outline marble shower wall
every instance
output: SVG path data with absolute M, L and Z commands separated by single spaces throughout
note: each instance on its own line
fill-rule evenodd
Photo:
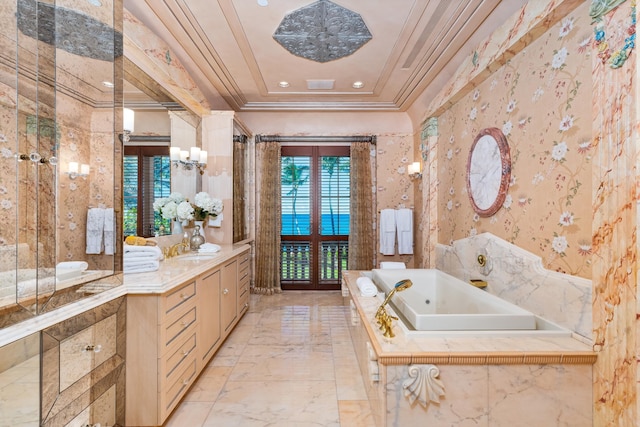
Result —
M 591 70 L 590 47 L 592 31 L 586 2 L 508 61 L 488 78 L 438 117 L 438 194 L 439 242 L 446 243 L 484 232 L 489 232 L 540 256 L 546 268 L 586 278 L 591 278 L 591 157 L 594 151 L 591 136 Z M 511 181 L 504 206 L 493 217 L 481 218 L 472 209 L 466 187 L 466 168 L 470 147 L 479 131 L 490 126 L 500 128 L 509 142 L 512 162 Z

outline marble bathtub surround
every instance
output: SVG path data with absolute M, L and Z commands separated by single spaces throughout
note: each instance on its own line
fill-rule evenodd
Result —
M 597 358 L 590 346 L 571 336 L 511 336 L 468 334 L 412 338 L 396 325 L 394 339 L 385 338 L 375 323 L 374 316 L 380 301 L 377 297 L 361 297 L 355 282 L 362 272 L 348 271 L 343 274 L 343 293 L 351 307 L 351 330 L 362 375 L 365 379 L 368 397 L 377 426 L 423 426 L 430 422 L 440 425 L 454 425 L 462 419 L 471 420 L 478 426 L 505 426 L 521 425 L 523 418 L 531 425 L 592 425 L 591 404 L 592 365 Z M 440 404 L 419 405 L 411 403 L 409 396 L 405 396 L 405 385 L 413 382 L 409 367 L 434 364 L 433 378 L 438 380 L 430 401 L 440 400 Z M 375 375 L 370 374 L 375 367 Z
M 487 282 L 486 291 L 542 317 L 558 324 L 582 336 L 587 342 L 592 339 L 592 323 L 591 300 L 592 295 L 591 280 L 557 272 L 544 268 L 541 258 L 490 233 L 483 233 L 472 237 L 456 240 L 450 245 L 436 245 L 436 268 L 467 282 L 473 279 L 481 279 Z M 476 261 L 480 255 L 485 257 L 487 263 L 483 266 Z

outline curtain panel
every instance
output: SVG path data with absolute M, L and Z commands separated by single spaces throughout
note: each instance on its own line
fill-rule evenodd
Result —
M 264 142 L 260 141 L 260 136 L 256 136 L 256 151 L 259 183 L 258 188 L 259 207 L 256 237 L 256 262 L 255 283 L 252 293 L 269 295 L 282 292 L 280 283 L 281 221 L 281 180 L 280 176 L 281 160 L 281 144 L 276 141 L 270 141 Z
M 238 242 L 246 238 L 246 230 L 247 226 L 246 221 L 245 179 L 246 142 L 246 135 L 234 136 L 233 145 L 233 243 Z
M 350 202 L 350 230 L 348 248 L 348 270 L 371 270 L 373 266 L 374 255 L 373 224 L 373 206 L 371 160 L 370 156 L 371 148 L 370 142 L 354 142 L 351 144 L 350 159 L 351 163 L 350 180 L 351 197 Z

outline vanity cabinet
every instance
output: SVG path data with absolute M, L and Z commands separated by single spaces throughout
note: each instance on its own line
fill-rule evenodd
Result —
M 248 310 L 249 306 L 250 271 L 249 250 L 238 257 L 238 306 L 237 310 L 240 317 Z
M 197 280 L 197 287 L 199 298 L 199 309 L 201 320 L 199 325 L 200 335 L 200 360 L 203 367 L 217 349 L 221 341 L 221 324 L 219 311 L 210 307 L 220 307 L 221 293 L 221 270 L 216 270 L 209 273 L 204 274 Z
M 237 305 L 238 289 L 238 273 L 237 269 L 238 263 L 237 257 L 231 261 L 226 263 L 221 270 L 222 284 L 222 296 L 220 308 L 221 321 L 224 328 L 224 332 L 227 333 L 231 330 L 234 325 L 238 315 Z
M 129 325 L 127 331 L 126 426 L 157 426 L 162 425 L 192 385 L 245 311 L 238 311 L 238 298 L 240 286 L 238 267 L 248 255 L 248 250 L 161 294 L 128 294 L 128 305 Z
M 125 359 L 126 301 L 124 296 L 55 324 L 43 330 L 41 339 L 42 351 L 41 357 L 42 379 L 41 426 L 82 425 L 96 425 L 119 426 L 124 425 Z

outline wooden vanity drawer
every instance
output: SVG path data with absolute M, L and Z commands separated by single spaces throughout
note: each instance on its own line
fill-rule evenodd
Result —
M 182 335 L 193 325 L 195 325 L 196 319 L 196 307 L 192 307 L 191 309 L 173 321 L 169 321 L 162 325 L 160 329 L 161 335 L 161 339 L 159 343 L 161 347 L 160 349 L 160 354 L 164 354 L 166 349 L 177 339 Z
M 197 377 L 197 365 L 195 351 L 181 364 L 180 369 L 177 369 L 165 382 L 161 382 L 160 390 L 162 390 L 161 394 L 160 419 L 164 420 L 168 415 L 180 401 L 181 397 L 186 393 Z
M 249 284 L 250 280 L 248 275 L 241 279 L 239 283 L 238 288 L 239 295 L 241 295 L 249 290 Z
M 193 354 L 196 349 L 196 327 L 191 328 L 191 333 L 186 335 L 185 338 L 178 342 L 176 348 L 171 348 L 168 355 L 160 360 L 160 371 L 164 376 L 166 378 L 170 377 L 181 365 L 184 361 L 189 360 L 189 356 Z
M 242 314 L 248 309 L 249 305 L 249 295 L 248 289 L 247 291 L 243 293 L 239 296 L 238 305 L 238 311 L 240 315 Z
M 184 304 L 191 304 L 195 305 L 196 288 L 195 281 L 184 284 L 168 293 L 162 297 L 162 311 L 161 315 L 167 316 L 171 314 Z

